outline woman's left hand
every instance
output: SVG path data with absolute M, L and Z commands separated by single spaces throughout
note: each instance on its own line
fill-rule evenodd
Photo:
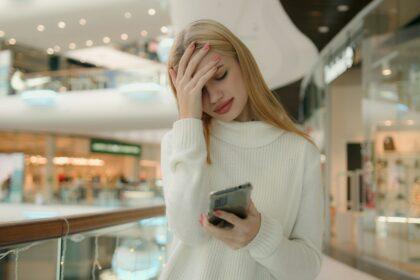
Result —
M 200 222 L 206 232 L 223 242 L 233 249 L 239 249 L 245 246 L 252 241 L 259 231 L 261 223 L 261 216 L 260 212 L 258 212 L 253 203 L 251 199 L 249 205 L 247 209 L 247 218 L 243 219 L 231 213 L 219 210 L 215 211 L 215 215 L 220 218 L 234 225 L 232 228 L 220 228 L 210 223 L 206 214 L 201 214 Z

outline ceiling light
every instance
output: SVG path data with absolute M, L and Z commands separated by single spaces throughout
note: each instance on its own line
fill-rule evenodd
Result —
M 407 122 L 407 125 L 413 125 L 414 123 L 414 121 L 412 120 L 407 120 L 406 124 Z
M 130 19 L 132 16 L 133 15 L 129 12 L 125 12 L 124 15 L 124 16 L 126 19 Z
M 382 75 L 387 76 L 391 75 L 392 73 L 391 69 L 387 68 L 386 68 L 382 70 Z
M 124 34 L 121 34 L 121 39 L 123 40 L 127 40 L 128 39 L 128 35 L 126 33 L 122 33 Z
M 61 50 L 60 46 L 56 45 L 55 45 L 53 49 L 54 49 L 55 52 L 59 52 Z
M 91 46 L 93 45 L 93 41 L 91 40 L 87 40 L 86 42 L 86 46 L 90 47 Z
M 391 126 L 392 124 L 393 123 L 389 120 L 388 120 L 383 123 L 387 126 Z
M 349 10 L 349 6 L 347 5 L 338 5 L 337 8 L 338 11 L 341 12 L 345 12 Z
M 69 49 L 75 49 L 76 48 L 76 44 L 75 43 L 71 43 L 68 45 Z
M 160 30 L 161 30 L 162 33 L 167 33 L 168 32 L 168 28 L 166 26 L 162 26 Z
M 320 26 L 319 28 L 318 26 L 318 31 L 321 33 L 325 33 L 329 32 L 329 27 L 327 26 Z
M 0 31 L 0 37 L 4 37 L 5 36 L 5 32 L 1 30 Z
M 8 43 L 11 45 L 15 45 L 16 43 L 16 39 L 12 38 L 8 40 Z
M 39 32 L 43 32 L 45 30 L 45 26 L 43 25 L 39 25 L 38 24 L 37 29 Z
M 47 50 L 47 54 L 51 55 L 54 54 L 54 49 L 52 48 L 48 48 Z
M 103 40 L 103 43 L 107 44 L 111 42 L 111 39 L 110 38 L 106 36 L 107 37 L 103 37 L 102 42 Z
M 60 21 L 59 23 L 58 21 L 58 27 L 62 29 L 64 29 L 66 27 L 66 23 L 64 21 Z
M 82 26 L 86 25 L 87 21 L 85 18 L 81 18 L 80 20 L 79 18 L 79 24 Z
M 153 9 L 149 9 L 148 12 L 148 14 L 152 16 L 155 15 L 156 11 Z
M 144 37 L 145 37 L 149 34 L 148 33 L 146 30 L 142 30 L 141 32 L 141 36 Z

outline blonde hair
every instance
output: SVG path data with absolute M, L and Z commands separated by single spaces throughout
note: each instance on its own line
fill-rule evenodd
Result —
M 207 41 L 210 45 L 212 50 L 223 55 L 235 57 L 239 64 L 248 96 L 248 100 L 251 111 L 258 119 L 284 130 L 294 133 L 303 137 L 313 144 L 313 142 L 307 134 L 297 128 L 281 104 L 269 89 L 250 51 L 230 30 L 220 23 L 216 21 L 208 19 L 200 19 L 192 22 L 177 34 L 173 45 L 170 51 L 168 63 L 167 67 L 170 86 L 177 100 L 177 95 L 175 87 L 170 78 L 169 73 L 170 68 L 176 69 L 185 50 L 191 43 L 195 41 L 196 49 L 202 48 Z M 210 152 L 210 130 L 211 116 L 203 112 L 202 116 L 207 152 L 207 163 L 211 164 Z M 177 101 L 178 109 L 179 105 Z

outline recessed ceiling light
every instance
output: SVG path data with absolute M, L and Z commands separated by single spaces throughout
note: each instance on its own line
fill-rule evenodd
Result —
M 387 68 L 385 69 L 384 70 L 383 68 L 382 73 L 384 76 L 388 76 L 392 74 L 392 73 L 391 69 Z
M 87 21 L 85 18 L 80 18 L 79 20 L 79 24 L 82 26 L 86 25 Z
M 145 37 L 149 34 L 148 33 L 146 30 L 142 30 L 141 32 L 141 36 L 144 37 Z
M 327 26 L 320 26 L 319 28 L 318 26 L 318 31 L 321 33 L 325 33 L 329 32 L 329 27 Z
M 168 28 L 166 26 L 162 26 L 160 30 L 161 30 L 162 33 L 167 33 L 168 32 Z
M 62 29 L 64 29 L 66 27 L 66 23 L 64 21 L 60 21 L 59 23 L 58 21 L 58 27 Z
M 76 48 L 76 44 L 75 43 L 71 43 L 68 45 L 69 49 L 75 49 Z
M 47 50 L 47 54 L 51 55 L 54 54 L 54 49 L 52 48 L 48 48 Z
M 127 40 L 128 39 L 128 35 L 126 33 L 122 33 L 124 34 L 121 34 L 121 39 L 123 40 Z
M 392 124 L 393 123 L 389 120 L 388 120 L 383 123 L 387 126 L 391 126 Z
M 15 45 L 16 43 L 16 39 L 12 38 L 8 40 L 8 43 L 11 45 Z
M 152 16 L 156 14 L 156 13 L 155 9 L 149 9 L 148 12 L 148 14 Z
M 103 43 L 107 44 L 111 42 L 111 39 L 110 38 L 106 36 L 107 37 L 103 37 L 102 42 L 103 40 Z
M 40 24 L 40 25 L 37 26 L 37 30 L 40 32 L 43 32 L 45 30 L 45 26 Z
M 4 37 L 5 36 L 5 32 L 1 30 L 0 31 L 0 37 Z
M 87 40 L 86 42 L 86 46 L 90 47 L 91 46 L 93 45 L 93 41 L 91 40 Z
M 132 16 L 133 15 L 129 12 L 125 12 L 124 15 L 124 16 L 126 19 L 130 19 Z
M 345 12 L 349 10 L 349 6 L 347 5 L 338 5 L 337 8 L 338 11 L 341 12 Z
M 60 46 L 56 45 L 55 45 L 53 49 L 54 49 L 55 52 L 59 52 L 61 50 Z

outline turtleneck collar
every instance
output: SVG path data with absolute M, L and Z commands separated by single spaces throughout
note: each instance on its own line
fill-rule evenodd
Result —
M 273 126 L 263 121 L 249 121 L 245 122 L 233 121 L 228 122 L 213 118 L 212 117 L 210 129 L 210 134 L 219 139 L 223 141 L 237 146 L 250 148 L 263 146 L 272 142 L 285 132 L 283 130 Z

